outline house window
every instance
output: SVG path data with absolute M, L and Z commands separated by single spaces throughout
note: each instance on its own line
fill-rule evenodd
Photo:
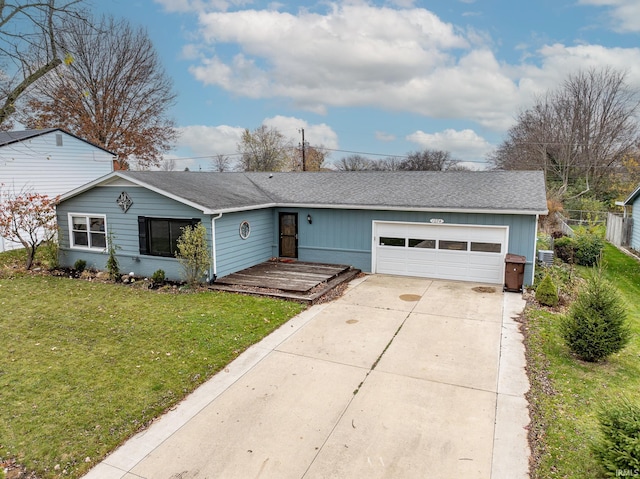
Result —
M 177 243 L 184 227 L 197 225 L 200 221 L 199 219 L 152 218 L 146 217 L 138 217 L 140 254 L 156 256 L 174 257 L 178 249 Z
M 83 248 L 104 250 L 106 247 L 106 217 L 102 215 L 85 215 L 71 214 L 69 223 L 70 225 L 70 233 L 71 247 L 76 248 Z

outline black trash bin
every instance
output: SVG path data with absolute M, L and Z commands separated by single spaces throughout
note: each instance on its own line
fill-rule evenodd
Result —
M 505 278 L 504 291 L 518 292 L 522 292 L 525 265 L 527 257 L 513 254 L 507 254 L 505 258 Z

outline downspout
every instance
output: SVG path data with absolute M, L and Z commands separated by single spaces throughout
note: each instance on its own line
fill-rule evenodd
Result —
M 223 216 L 220 212 L 216 217 L 212 216 L 211 220 L 212 242 L 212 253 L 211 257 L 212 259 L 212 263 L 210 267 L 209 278 L 210 278 L 209 282 L 212 283 L 217 279 L 217 266 L 216 243 L 216 236 L 215 221 Z

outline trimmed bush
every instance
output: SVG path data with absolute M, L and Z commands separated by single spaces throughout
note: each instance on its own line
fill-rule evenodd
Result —
M 588 278 L 585 286 L 579 293 L 569 312 L 562 320 L 561 327 L 563 337 L 570 349 L 580 358 L 586 361 L 595 362 L 604 359 L 610 355 L 619 351 L 627 344 L 630 338 L 630 330 L 627 324 L 627 313 L 621 298 L 614 286 L 609 283 L 602 277 L 601 271 L 598 267 Z
M 165 279 L 165 271 L 161 269 L 157 269 L 153 274 L 151 278 L 152 282 L 159 285 L 164 283 Z
M 558 238 L 554 242 L 554 250 L 555 256 L 564 262 L 569 264 L 573 264 L 575 259 L 575 240 L 571 237 L 567 236 L 563 236 Z
M 604 247 L 604 242 L 600 235 L 588 232 L 584 232 L 576 235 L 575 242 L 575 260 L 577 264 L 585 266 L 594 266 L 597 262 L 601 254 Z
M 546 274 L 536 289 L 535 296 L 536 301 L 541 304 L 546 306 L 555 307 L 558 305 L 559 300 L 557 287 L 554 283 L 550 275 Z
M 621 477 L 621 473 L 629 476 L 635 475 L 632 471 L 640 471 L 640 407 L 623 399 L 614 404 L 600 410 L 598 416 L 601 439 L 593 445 L 593 453 L 604 470 L 605 477 Z
M 74 266 L 74 271 L 75 269 L 78 273 L 82 273 L 85 270 L 87 263 L 86 261 L 82 259 L 79 259 L 75 261 Z

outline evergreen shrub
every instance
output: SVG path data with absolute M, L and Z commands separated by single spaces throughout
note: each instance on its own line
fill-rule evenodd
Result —
M 604 471 L 605 477 L 635 476 L 640 470 L 640 407 L 623 398 L 613 404 L 601 409 L 598 414 L 599 428 L 601 432 L 601 438 L 592 447 L 594 454 Z
M 559 299 L 558 293 L 558 289 L 554 282 L 549 274 L 546 274 L 536 289 L 535 296 L 536 301 L 541 304 L 546 306 L 555 307 L 558 305 Z
M 563 317 L 561 325 L 562 335 L 566 343 L 574 354 L 583 360 L 593 362 L 600 361 L 624 348 L 630 338 L 630 330 L 627 324 L 627 312 L 622 300 L 614 286 L 603 278 L 599 266 L 587 279 L 586 285 L 579 293 L 568 314 Z

